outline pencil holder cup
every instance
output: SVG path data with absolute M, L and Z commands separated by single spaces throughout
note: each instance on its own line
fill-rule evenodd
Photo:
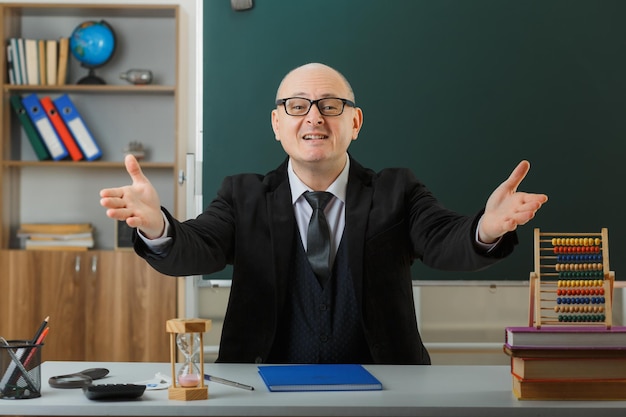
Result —
M 26 399 L 41 397 L 41 349 L 44 344 L 34 344 L 29 341 L 13 340 L 0 343 L 0 399 Z

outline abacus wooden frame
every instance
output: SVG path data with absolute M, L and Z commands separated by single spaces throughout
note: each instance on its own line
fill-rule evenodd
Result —
M 565 326 L 605 326 L 608 330 L 612 325 L 612 306 L 615 275 L 614 271 L 610 271 L 609 262 L 608 229 L 603 227 L 599 233 L 562 233 L 542 232 L 537 227 L 534 231 L 534 256 L 535 270 L 530 272 L 529 295 L 529 326 L 539 328 L 552 325 Z M 541 313 L 554 308 L 545 306 L 555 301 L 543 297 L 544 293 L 553 292 L 559 280 L 557 271 L 551 272 L 554 265 L 553 261 L 558 257 L 554 255 L 542 255 L 540 252 L 550 250 L 544 246 L 546 242 L 552 242 L 552 238 L 586 238 L 601 238 L 602 266 L 603 277 L 602 284 L 605 299 L 604 308 L 605 319 L 601 322 L 562 322 L 550 320 Z

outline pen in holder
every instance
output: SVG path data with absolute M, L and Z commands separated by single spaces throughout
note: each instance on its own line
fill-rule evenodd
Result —
M 30 341 L 16 340 L 8 341 L 0 336 L 0 399 L 23 399 L 36 398 L 41 396 L 41 348 L 44 344 L 35 344 Z

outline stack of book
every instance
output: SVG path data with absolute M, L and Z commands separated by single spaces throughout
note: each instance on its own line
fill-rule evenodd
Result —
M 91 223 L 22 223 L 16 235 L 23 241 L 23 247 L 28 250 L 79 250 L 84 251 L 94 246 L 93 229 Z
M 8 79 L 11 85 L 66 85 L 69 50 L 69 38 L 63 37 L 57 40 L 51 39 L 38 39 L 10 38 L 6 46 Z
M 626 326 L 613 326 L 609 328 L 602 326 L 555 326 L 538 328 L 534 327 L 506 327 L 504 351 L 511 359 L 511 369 L 514 395 L 522 400 L 626 400 Z

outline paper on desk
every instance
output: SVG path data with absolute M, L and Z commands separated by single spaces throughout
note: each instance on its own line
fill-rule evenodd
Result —
M 155 374 L 154 378 L 142 381 L 136 382 L 134 384 L 142 385 L 146 385 L 146 390 L 160 390 L 165 389 L 169 387 L 171 383 L 171 378 L 159 372 Z

